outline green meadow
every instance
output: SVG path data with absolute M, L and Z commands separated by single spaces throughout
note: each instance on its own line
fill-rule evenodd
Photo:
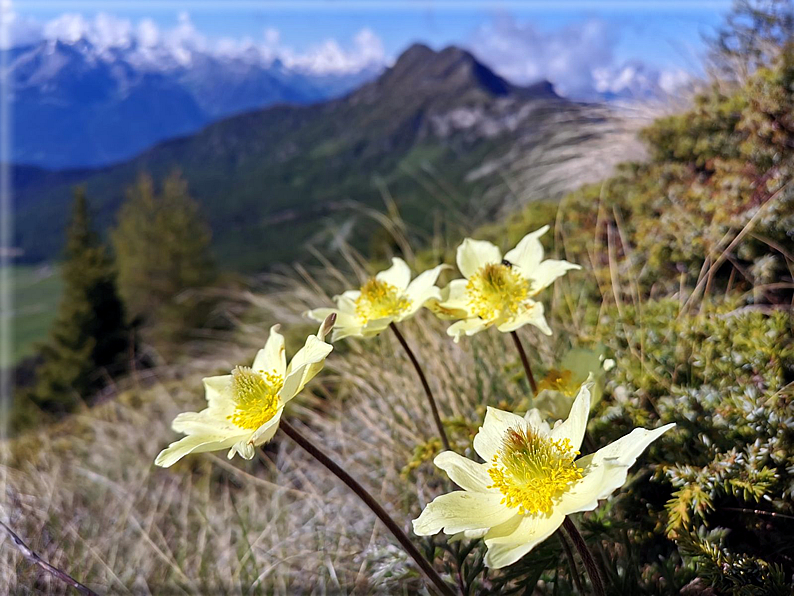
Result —
M 45 340 L 51 323 L 55 316 L 59 299 L 62 291 L 62 281 L 57 268 L 50 265 L 30 266 L 14 266 L 11 272 L 12 285 L 13 313 L 12 323 L 13 339 L 12 362 L 3 364 L 15 364 L 24 358 L 34 355 L 36 343 Z

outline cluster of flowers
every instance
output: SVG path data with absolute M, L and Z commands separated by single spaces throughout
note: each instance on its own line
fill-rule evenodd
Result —
M 333 347 L 324 339 L 332 332 L 332 341 L 347 337 L 371 338 L 391 327 L 413 360 L 435 413 L 435 403 L 419 366 L 395 325 L 425 307 L 443 319 L 456 320 L 446 331 L 456 341 L 494 326 L 501 332 L 514 332 L 528 323 L 551 335 L 542 304 L 534 298 L 575 265 L 562 260 L 545 259 L 539 237 L 547 231 L 547 226 L 525 236 L 514 249 L 504 255 L 490 242 L 467 239 L 457 249 L 457 266 L 464 279 L 456 279 L 442 289 L 434 285 L 447 264 L 425 271 L 411 281 L 411 271 L 404 261 L 395 257 L 391 267 L 368 280 L 359 290 L 347 291 L 335 298 L 336 308 L 319 308 L 305 314 L 321 323 L 317 335 L 311 335 L 287 365 L 283 337 L 274 325 L 264 348 L 258 352 L 251 367 L 237 366 L 229 375 L 204 378 L 208 407 L 202 411 L 178 414 L 172 428 L 187 435 L 160 452 L 155 463 L 166 468 L 191 453 L 228 449 L 229 459 L 236 453 L 250 460 L 256 447 L 272 439 L 278 428 L 286 405 L 320 371 Z M 644 450 L 674 425 L 666 425 L 654 430 L 638 429 L 590 455 L 579 457 L 594 393 L 600 391 L 596 376 L 614 364 L 590 353 L 573 351 L 561 372 L 553 371 L 537 389 L 527 366 L 534 392 L 534 407 L 523 416 L 489 407 L 472 447 L 483 463 L 472 461 L 448 448 L 433 460 L 461 490 L 437 496 L 412 523 L 415 534 L 425 536 L 443 531 L 458 538 L 484 539 L 487 548 L 486 565 L 496 569 L 515 563 L 564 524 L 568 515 L 593 509 L 626 481 L 628 469 Z M 448 447 L 443 428 L 437 416 L 438 431 Z

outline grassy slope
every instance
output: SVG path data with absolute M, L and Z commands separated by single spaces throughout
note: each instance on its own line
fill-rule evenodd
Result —
M 13 364 L 25 357 L 35 354 L 35 344 L 45 339 L 51 323 L 55 316 L 62 287 L 62 281 L 57 269 L 50 266 L 17 266 L 12 269 L 12 280 L 14 312 L 11 322 L 13 330 Z

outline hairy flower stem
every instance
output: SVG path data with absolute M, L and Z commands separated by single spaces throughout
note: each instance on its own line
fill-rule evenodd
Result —
M 533 374 L 526 354 L 516 331 L 510 331 L 511 335 L 518 351 L 533 394 L 533 395 L 537 395 L 538 391 L 536 382 Z
M 4 523 L 0 521 L 0 529 L 2 529 L 28 562 L 39 567 L 65 584 L 70 586 L 85 596 L 98 596 L 96 592 L 79 582 L 65 572 L 55 567 L 44 560 L 36 553 L 30 549 L 20 537 Z
M 557 535 L 562 546 L 570 569 L 571 576 L 575 584 L 577 590 L 580 595 L 584 596 L 585 593 L 572 551 L 568 542 L 563 533 L 558 531 Z
M 435 400 L 423 371 L 416 357 L 396 325 L 392 322 L 390 327 L 410 359 L 418 375 L 423 388 L 428 400 L 436 426 L 445 450 L 451 450 L 451 448 L 443 426 Z
M 416 563 L 435 586 L 440 594 L 444 596 L 455 596 L 455 592 L 443 580 L 428 561 L 421 554 L 403 530 L 369 492 L 342 468 L 283 418 L 280 422 L 280 428 L 302 448 L 349 487 L 369 508 L 391 532 L 406 552 Z
M 605 590 L 602 578 L 600 572 L 596 563 L 582 536 L 570 518 L 566 517 L 563 523 L 563 527 L 570 537 L 582 560 L 593 587 L 593 591 L 596 596 L 605 596 Z

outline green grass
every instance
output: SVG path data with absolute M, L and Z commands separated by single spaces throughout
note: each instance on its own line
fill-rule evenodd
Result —
M 14 311 L 12 322 L 13 338 L 12 362 L 3 364 L 16 364 L 23 358 L 34 354 L 36 343 L 45 339 L 55 314 L 62 291 L 62 281 L 57 267 L 45 266 L 15 266 L 12 271 L 12 284 Z

